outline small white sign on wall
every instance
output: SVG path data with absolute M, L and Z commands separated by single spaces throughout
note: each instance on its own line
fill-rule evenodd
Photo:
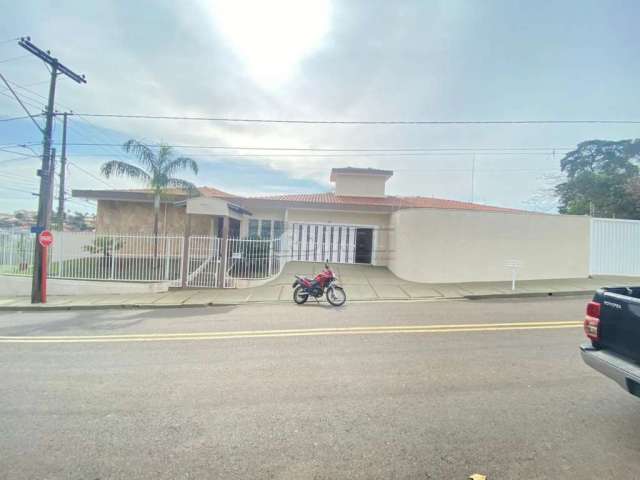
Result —
M 242 252 L 235 252 L 233 253 L 232 254 L 232 259 L 242 259 Z
M 523 266 L 523 262 L 520 260 L 514 259 L 510 259 L 512 260 L 508 260 L 504 263 L 505 267 L 510 268 L 512 273 L 511 277 L 512 281 L 511 290 L 515 292 L 516 284 L 517 270 Z

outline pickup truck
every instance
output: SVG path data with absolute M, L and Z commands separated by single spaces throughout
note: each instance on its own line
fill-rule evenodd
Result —
M 640 397 L 640 287 L 618 287 L 614 288 L 600 288 L 595 294 L 592 301 L 588 303 L 584 323 L 584 331 L 591 342 L 580 346 L 583 361 L 588 365 L 617 382 L 620 386 L 635 396 Z

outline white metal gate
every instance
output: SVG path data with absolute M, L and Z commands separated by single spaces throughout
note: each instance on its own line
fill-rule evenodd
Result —
M 220 248 L 221 246 L 221 239 L 216 237 L 202 236 L 189 236 L 186 285 L 190 287 L 196 287 L 213 288 L 218 287 L 219 270 L 221 262 Z
M 605 275 L 640 275 L 640 221 L 632 220 L 625 220 L 594 218 L 591 221 L 590 257 L 590 273 Z
M 291 260 L 317 262 L 328 260 L 332 263 L 355 263 L 356 237 L 356 231 L 358 227 L 349 225 L 292 223 L 287 231 L 288 241 L 288 248 L 287 257 Z

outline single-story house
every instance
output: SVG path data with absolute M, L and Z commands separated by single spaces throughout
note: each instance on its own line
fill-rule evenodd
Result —
M 288 260 L 319 261 L 326 259 L 334 263 L 358 263 L 385 266 L 403 279 L 421 282 L 451 282 L 505 280 L 510 278 L 512 265 L 517 265 L 519 278 L 576 278 L 589 276 L 589 217 L 553 215 L 429 197 L 391 196 L 386 194 L 385 184 L 394 173 L 389 170 L 349 167 L 332 169 L 330 179 L 336 186 L 333 192 L 250 197 L 239 196 L 210 187 L 199 187 L 199 195 L 191 198 L 178 191 L 168 191 L 161 201 L 160 231 L 164 234 L 236 237 L 285 238 L 287 243 Z M 151 233 L 153 222 L 153 198 L 149 190 L 73 190 L 73 196 L 98 201 L 96 228 L 99 233 Z

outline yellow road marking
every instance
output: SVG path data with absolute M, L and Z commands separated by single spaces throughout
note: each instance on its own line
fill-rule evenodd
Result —
M 0 336 L 0 343 L 92 343 L 125 342 L 176 341 L 183 340 L 208 340 L 262 338 L 277 338 L 303 336 L 341 335 L 352 335 L 426 333 L 475 332 L 506 331 L 575 328 L 583 326 L 581 321 L 566 321 L 564 322 L 531 322 L 509 323 L 442 325 L 377 326 L 345 327 L 305 329 L 212 332 L 186 333 L 142 334 L 91 336 Z
M 165 337 L 169 336 L 174 337 L 183 337 L 221 335 L 269 334 L 280 333 L 319 332 L 332 332 L 368 330 L 405 330 L 438 329 L 481 328 L 500 327 L 523 326 L 532 326 L 561 325 L 565 324 L 576 325 L 582 325 L 583 321 L 549 321 L 547 322 L 524 322 L 502 323 L 468 324 L 415 325 L 362 326 L 342 327 L 309 328 L 297 329 L 265 330 L 226 331 L 183 333 L 155 333 L 121 334 L 93 336 L 42 336 L 38 337 L 30 336 L 0 336 L 0 340 L 9 339 L 28 339 L 39 338 L 46 339 L 107 338 L 114 338 Z

